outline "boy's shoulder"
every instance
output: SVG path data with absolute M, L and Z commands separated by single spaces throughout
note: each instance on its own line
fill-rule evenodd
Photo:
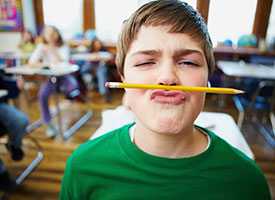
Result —
M 256 163 L 246 155 L 238 149 L 234 147 L 223 139 L 208 129 L 204 129 L 210 136 L 211 140 L 214 144 L 212 145 L 215 147 L 215 151 L 217 151 L 219 152 L 219 156 L 222 156 L 224 160 L 225 159 L 233 163 L 239 163 L 251 165 L 256 165 Z M 233 162 L 234 161 L 236 162 Z
M 119 145 L 119 134 L 127 134 L 128 131 L 130 126 L 132 126 L 132 124 L 128 124 L 119 128 L 106 133 L 98 137 L 91 140 L 89 140 L 75 149 L 71 156 L 73 160 L 74 159 L 83 159 L 83 157 L 87 157 L 87 156 L 91 157 L 95 156 L 100 155 L 104 152 L 106 153 L 109 150 L 117 148 L 117 145 Z
M 264 195 L 269 196 L 269 188 L 268 183 L 262 171 L 255 161 L 251 159 L 242 152 L 236 148 L 232 146 L 224 140 L 212 132 L 208 130 L 207 131 L 212 138 L 214 138 L 215 145 L 214 143 L 216 154 L 215 160 L 211 160 L 213 164 L 211 165 L 212 169 L 214 164 L 216 169 L 217 167 L 216 174 L 217 176 L 226 178 L 232 182 L 235 182 L 243 191 L 241 192 L 245 193 L 246 192 L 252 195 L 255 195 L 255 200 L 259 196 Z
M 213 137 L 215 144 L 215 151 L 218 151 L 217 155 L 218 155 L 216 159 L 219 160 L 220 165 L 227 165 L 234 169 L 236 173 L 241 173 L 252 179 L 260 179 L 265 180 L 264 175 L 262 171 L 259 167 L 254 160 L 251 159 L 246 155 L 238 149 L 234 147 L 218 136 L 214 133 L 206 129 L 207 132 L 210 136 L 212 140 Z

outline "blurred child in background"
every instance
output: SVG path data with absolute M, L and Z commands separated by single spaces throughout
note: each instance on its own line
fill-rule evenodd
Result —
M 31 31 L 27 29 L 24 29 L 22 32 L 21 39 L 18 45 L 18 46 L 20 49 L 22 53 L 27 53 L 25 54 L 31 53 L 35 50 L 36 46 L 34 38 Z
M 35 50 L 31 56 L 29 60 L 29 64 L 30 64 L 34 67 L 40 67 L 47 66 L 61 62 L 69 62 L 69 58 L 70 54 L 68 46 L 64 44 L 62 37 L 58 30 L 52 26 L 47 26 L 43 28 L 42 37 L 42 43 L 38 44 Z M 54 83 L 52 83 L 49 77 L 41 87 L 38 95 L 40 108 L 42 116 L 42 120 L 46 127 L 46 133 L 48 137 L 55 137 L 58 133 L 51 120 L 51 117 L 49 109 L 49 98 L 51 94 L 55 89 Z M 66 95 L 78 88 L 78 82 L 73 76 L 69 75 L 57 77 L 56 85 L 57 83 L 58 88 L 62 88 Z
M 106 102 L 110 102 L 109 91 L 109 89 L 105 87 L 105 84 L 108 80 L 108 67 L 106 64 L 106 60 L 100 56 L 100 53 L 97 60 L 96 58 L 89 62 L 84 65 L 86 66 L 83 66 L 82 71 L 81 73 L 84 74 L 90 72 L 93 74 L 95 73 L 96 75 L 97 85 L 99 93 L 103 96 L 104 96 Z M 107 52 L 107 51 L 104 47 L 102 42 L 98 39 L 97 38 L 93 40 L 90 47 L 90 53 L 94 53 Z

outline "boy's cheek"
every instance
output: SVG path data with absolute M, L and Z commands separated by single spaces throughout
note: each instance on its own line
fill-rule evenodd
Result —
M 158 84 L 154 81 L 156 80 L 158 76 L 156 71 L 150 70 L 152 71 L 147 70 L 146 72 L 134 69 L 132 71 L 132 69 L 125 72 L 124 78 L 124 82 L 129 83 L 149 84 Z
M 124 90 L 126 91 L 128 96 L 129 96 L 129 100 L 133 102 L 139 101 L 137 100 L 141 98 L 141 96 L 145 95 L 143 94 L 147 92 L 145 91 L 149 91 L 148 90 L 140 89 L 131 89 L 127 88 L 127 89 Z
M 189 86 L 207 87 L 208 83 L 208 74 L 204 72 L 200 72 L 196 74 L 190 74 L 188 77 L 188 82 L 192 84 L 192 85 Z

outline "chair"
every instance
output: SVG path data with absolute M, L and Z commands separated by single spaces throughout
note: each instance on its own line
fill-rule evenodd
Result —
M 26 127 L 24 138 L 29 139 L 33 142 L 38 152 L 37 155 L 32 161 L 25 169 L 16 180 L 16 185 L 20 185 L 25 178 L 31 173 L 38 164 L 42 161 L 43 157 L 43 151 L 37 140 L 28 134 L 42 123 L 38 121 Z M 6 95 L 2 97 L 1 101 L 5 101 L 10 98 L 15 99 L 18 95 L 20 91 L 19 90 L 16 85 L 16 81 L 12 79 L 7 79 L 5 78 L 3 82 L 1 82 L 4 89 L 8 91 Z M 0 137 L 1 137 L 7 133 L 7 131 L 3 124 L 0 123 Z M 4 193 L 1 199 L 6 199 L 9 195 L 9 193 L 5 192 L 7 193 Z M 8 142 L 6 141 L 8 140 L 5 139 L 1 140 L 0 144 L 3 143 L 4 145 Z
M 31 124 L 26 129 L 25 135 L 24 136 L 24 140 L 26 139 L 30 139 L 34 144 L 38 152 L 37 151 L 37 155 L 32 161 L 25 169 L 16 180 L 16 184 L 19 185 L 23 182 L 23 181 L 34 169 L 42 160 L 43 158 L 43 150 L 42 148 L 36 139 L 30 136 L 29 133 L 36 127 Z M 4 126 L 0 123 L 0 137 L 2 137 L 7 132 Z M 1 198 L 5 199 L 9 194 L 8 193 L 4 193 L 3 197 Z M 5 144 L 8 142 L 5 140 L 1 140 L 1 144 Z
M 67 139 L 68 138 L 74 133 L 83 125 L 89 120 L 92 115 L 92 111 L 88 109 L 88 111 L 76 122 L 68 129 L 64 132 L 63 133 L 62 127 L 61 112 L 59 102 L 59 95 L 58 95 L 60 90 L 56 85 L 57 78 L 54 75 L 52 78 L 51 76 L 51 81 L 54 85 L 55 83 L 55 97 L 56 105 L 58 116 L 59 131 L 63 139 Z M 83 102 L 85 102 L 85 100 L 82 100 L 80 95 L 81 95 L 81 93 L 79 89 L 75 89 L 65 96 L 69 99 L 74 99 L 78 97 L 80 97 L 78 100 L 80 100 Z
M 248 86 L 248 90 L 247 94 L 243 95 L 234 95 L 233 98 L 235 105 L 239 111 L 238 122 L 238 126 L 241 130 L 243 123 L 245 113 L 252 118 L 251 121 L 256 124 L 260 131 L 271 145 L 271 146 L 275 146 L 275 137 L 274 133 L 275 129 L 274 104 L 275 98 L 275 81 L 262 80 L 258 82 L 254 80 L 255 81 L 248 80 L 243 86 Z M 258 121 L 260 111 L 268 112 L 269 117 L 271 126 L 266 122 L 266 117 L 262 117 L 262 121 L 264 122 L 264 125 Z
M 4 77 L 1 82 L 2 86 L 1 84 L 1 89 L 7 90 L 8 92 L 8 94 L 4 97 L 0 98 L 7 99 L 12 99 L 13 102 L 16 107 L 18 106 L 17 98 L 20 92 L 19 88 L 18 88 L 16 83 L 16 79 L 15 79 L 11 77 Z

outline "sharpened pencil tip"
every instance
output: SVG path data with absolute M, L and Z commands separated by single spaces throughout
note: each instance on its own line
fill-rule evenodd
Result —
M 233 91 L 237 94 L 241 94 L 245 93 L 245 92 L 241 90 L 236 89 Z

